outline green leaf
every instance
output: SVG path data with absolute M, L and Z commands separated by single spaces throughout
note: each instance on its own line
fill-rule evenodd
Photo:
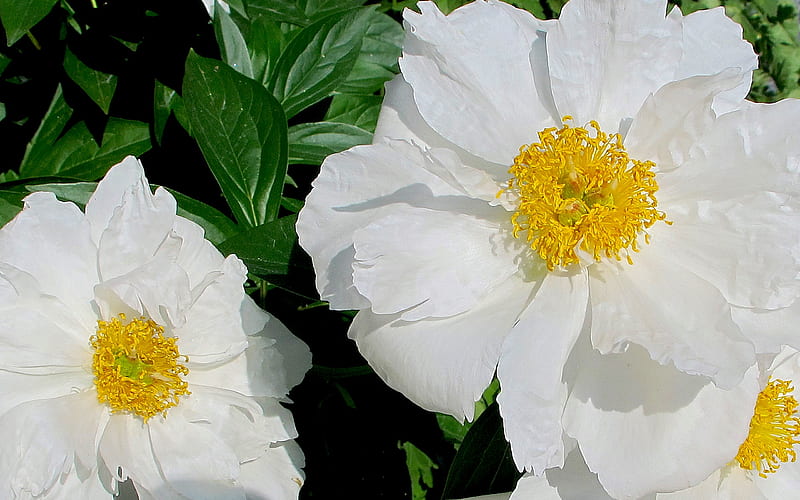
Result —
M 195 138 L 238 222 L 253 227 L 275 219 L 278 213 L 287 165 L 288 148 L 286 119 L 278 102 L 258 83 L 239 74 L 220 61 L 202 58 L 191 51 L 186 62 L 186 70 L 183 86 L 183 103 Z
M 0 19 L 6 31 L 7 45 L 9 47 L 18 41 L 27 32 L 51 11 L 57 0 L 0 0 Z
M 512 491 L 520 475 L 512 459 L 510 445 L 505 439 L 498 404 L 493 402 L 473 423 L 462 443 L 449 470 L 444 489 L 443 498 L 459 498 Z
M 156 79 L 154 87 L 154 119 L 153 124 L 155 141 L 160 145 L 168 119 L 173 110 L 174 103 L 179 97 L 176 91 L 164 85 Z
M 245 40 L 241 32 L 228 13 L 223 8 L 216 8 L 214 11 L 214 19 L 213 23 L 217 41 L 223 61 L 235 70 L 249 78 L 253 78 L 253 69 Z
M 47 149 L 40 149 L 35 158 L 23 163 L 19 173 L 23 178 L 54 175 L 83 180 L 95 180 L 103 176 L 108 169 L 128 155 L 140 155 L 151 148 L 149 127 L 146 123 L 111 117 L 107 123 L 100 146 L 97 144 L 84 122 L 77 123 Z
M 389 16 L 383 13 L 372 11 L 368 23 L 368 27 L 365 35 L 356 61 L 346 81 L 337 88 L 337 92 L 356 94 L 369 94 L 382 89 L 385 82 L 391 79 L 399 72 L 398 59 L 401 55 L 404 33 L 400 24 Z
M 448 14 L 457 8 L 470 2 L 472 0 L 437 0 L 436 3 L 439 8 L 444 14 Z
M 205 238 L 217 245 L 234 236 L 239 232 L 239 228 L 232 220 L 216 209 L 206 204 L 195 199 L 180 193 L 172 189 L 166 188 L 176 198 L 178 205 L 177 214 L 194 222 L 204 228 L 205 234 Z
M 0 103 L 0 120 L 1 122 L 4 118 L 5 120 L 6 112 L 5 105 L 4 103 Z
M 11 60 L 10 58 L 2 54 L 0 54 L 0 76 L 5 71 L 6 67 L 10 64 Z
M 372 136 L 370 132 L 349 124 L 330 122 L 300 124 L 289 128 L 288 136 L 289 148 L 289 164 L 308 164 L 319 165 L 328 155 L 342 151 L 356 145 L 370 143 Z
M 301 30 L 289 43 L 276 64 L 275 71 L 268 87 L 284 108 L 289 119 L 300 111 L 326 97 L 347 78 L 358 56 L 362 40 L 367 29 L 372 9 L 365 8 L 327 17 Z
M 311 267 L 309 261 L 297 242 L 295 227 L 297 215 L 290 215 L 244 231 L 237 235 L 219 244 L 218 248 L 225 254 L 236 254 L 246 265 L 249 271 L 260 276 L 281 275 L 288 275 L 294 272 L 308 272 Z
M 22 210 L 22 199 L 23 195 L 17 192 L 7 191 L 0 191 L 0 228 L 16 216 Z
M 356 95 L 341 94 L 335 95 L 325 116 L 325 121 L 350 124 L 367 131 L 374 133 L 383 98 L 382 96 L 370 95 Z
M 409 474 L 412 500 L 426 500 L 426 490 L 433 487 L 433 469 L 438 469 L 438 466 L 422 451 L 410 442 L 398 443 L 398 448 L 405 450 L 406 460 L 406 464 Z
M 67 48 L 64 57 L 64 68 L 66 73 L 74 82 L 78 84 L 85 93 L 107 114 L 116 88 L 118 78 L 116 75 L 108 74 L 92 69 L 87 66 L 82 62 Z
M 26 147 L 26 151 L 19 169 L 22 176 L 32 176 L 27 172 L 37 170 L 36 165 L 42 164 L 45 157 L 51 152 L 51 148 L 62 132 L 73 112 L 64 99 L 62 89 L 59 84 L 48 109 L 33 137 Z
M 273 69 L 279 59 L 285 43 L 284 34 L 281 30 L 278 24 L 274 22 L 265 16 L 256 19 L 251 25 L 247 41 L 255 80 L 259 81 L 266 85 L 273 73 Z
M 213 243 L 217 244 L 237 234 L 238 228 L 229 218 L 217 210 L 199 201 L 171 189 L 165 188 L 176 198 L 178 205 L 177 214 L 198 224 L 204 229 L 206 238 Z M 61 201 L 71 201 L 84 208 L 97 187 L 97 182 L 79 182 L 77 183 L 55 183 L 29 184 L 25 185 L 25 189 L 30 192 L 44 191 L 54 193 Z M 151 185 L 154 189 L 159 186 Z
M 323 17 L 350 9 L 364 4 L 366 0 L 249 0 L 246 5 L 251 18 L 255 18 L 259 16 L 264 16 L 278 22 L 285 22 L 301 26 L 306 26 Z

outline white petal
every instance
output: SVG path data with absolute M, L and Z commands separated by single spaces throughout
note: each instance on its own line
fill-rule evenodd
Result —
M 602 129 L 608 132 L 616 132 L 624 119 L 634 116 L 648 95 L 673 79 L 681 57 L 681 22 L 676 16 L 665 17 L 666 0 L 631 1 L 605 0 L 572 0 L 564 6 L 557 24 L 547 31 L 547 48 L 553 95 L 559 112 L 563 115 L 572 115 L 577 126 L 592 120 L 598 121 Z
M 316 284 L 322 299 L 327 300 L 333 309 L 362 309 L 369 306 L 369 302 L 354 288 L 352 278 L 353 248 L 352 234 L 359 228 L 365 226 L 384 214 L 394 212 L 399 204 L 418 206 L 428 206 L 442 198 L 445 202 L 464 195 L 463 191 L 456 188 L 430 171 L 438 163 L 454 161 L 453 153 L 440 160 L 435 151 L 425 152 L 413 145 L 398 140 L 385 143 L 357 147 L 328 157 L 325 161 L 301 212 L 296 226 L 301 246 L 311 255 L 317 275 Z
M 155 417 L 149 423 L 150 436 L 154 456 L 160 470 L 169 485 L 185 497 L 195 499 L 215 499 L 224 493 L 224 498 L 244 498 L 243 492 L 234 486 L 239 474 L 239 461 L 233 450 L 214 430 L 213 425 L 208 425 L 204 420 L 188 421 L 183 418 L 184 412 L 172 411 L 165 418 Z M 207 418 L 213 418 L 213 415 L 202 415 Z
M 242 464 L 239 480 L 245 491 L 249 500 L 271 500 L 298 499 L 299 491 L 305 480 L 305 476 L 300 469 L 303 465 L 303 457 L 299 447 L 292 440 L 267 450 L 266 454 L 256 460 Z
M 499 2 L 478 1 L 462 7 L 446 17 L 430 2 L 419 2 L 420 14 L 405 10 L 406 37 L 400 67 L 405 79 L 414 89 L 414 100 L 425 121 L 443 137 L 485 160 L 503 165 L 510 165 L 520 146 L 534 141 L 536 133 L 554 122 L 538 94 L 529 57 L 532 46 L 549 24 Z
M 146 263 L 157 254 L 172 230 L 177 207 L 174 197 L 161 187 L 153 194 L 138 160 L 129 157 L 121 163 L 110 169 L 87 204 L 86 217 L 91 221 L 93 238 L 98 246 L 99 270 L 104 281 L 127 273 Z
M 191 363 L 214 363 L 238 355 L 247 347 L 247 338 L 242 325 L 241 309 L 245 294 L 242 287 L 246 277 L 246 270 L 239 259 L 232 255 L 226 259 L 220 269 L 209 274 L 205 283 L 197 286 L 192 290 L 193 300 L 185 315 L 185 322 L 174 329 L 175 336 L 179 338 L 178 344 L 182 354 L 189 356 Z
M 487 161 L 472 154 L 444 138 L 435 131 L 428 125 L 420 114 L 414 101 L 413 89 L 400 74 L 385 84 L 385 95 L 382 104 L 373 140 L 374 144 L 386 140 L 403 140 L 425 148 L 443 148 L 455 153 L 458 157 L 462 167 L 454 171 L 453 175 L 478 177 L 473 171 L 480 172 L 487 176 L 503 179 L 508 177 L 509 162 L 498 164 Z M 492 196 L 496 195 L 497 189 L 495 186 Z
M 624 353 L 601 355 L 586 345 L 578 348 L 579 356 L 575 361 L 577 373 L 575 384 L 564 412 L 565 431 L 577 440 L 590 470 L 597 473 L 600 481 L 611 496 L 619 498 L 638 498 L 651 492 L 684 489 L 700 482 L 712 472 L 732 460 L 747 435 L 755 401 L 760 389 L 757 370 L 754 366 L 747 373 L 741 384 L 729 390 L 718 389 L 707 378 L 684 374 L 669 366 L 662 366 L 650 359 L 647 352 L 639 346 L 631 345 Z
M 29 495 L 38 496 L 56 486 L 62 474 L 71 473 L 79 462 L 84 469 L 94 466 L 96 453 L 95 443 L 101 409 L 92 390 L 57 398 L 32 401 L 17 406 L 0 417 L 0 439 L 3 444 L 0 453 L 0 486 L 5 492 L 2 497 L 11 498 Z
M 190 286 L 193 288 L 200 284 L 211 272 L 219 270 L 223 265 L 225 258 L 209 241 L 204 238 L 204 229 L 188 219 L 178 216 L 174 220 L 173 232 L 181 239 L 180 250 L 177 257 L 176 264 L 184 270 L 189 278 Z
M 43 292 L 57 297 L 80 317 L 86 318 L 93 314 L 89 305 L 93 296 L 92 287 L 98 282 L 97 265 L 97 250 L 91 238 L 89 222 L 74 204 L 57 201 L 53 193 L 32 193 L 25 200 L 25 207 L 15 218 L 0 230 L 0 261 L 30 274 L 38 281 Z
M 612 500 L 597 480 L 597 476 L 588 469 L 579 450 L 574 448 L 567 456 L 563 468 L 553 468 L 546 471 L 545 475 L 538 477 L 531 474 L 526 474 L 519 480 L 510 500 Z
M 503 340 L 527 302 L 533 285 L 513 278 L 503 284 L 470 311 L 457 316 L 441 319 L 428 319 L 411 322 L 403 321 L 394 316 L 375 315 L 369 311 L 360 311 L 351 326 L 349 336 L 355 340 L 361 353 L 386 383 L 425 409 L 451 414 L 459 420 L 472 419 L 475 403 L 493 378 Z
M 353 268 L 353 282 L 361 294 L 370 300 L 372 311 L 378 314 L 391 314 L 411 309 L 403 314 L 402 319 L 411 321 L 428 317 L 448 317 L 470 310 L 497 286 L 519 271 L 520 246 L 502 226 L 508 222 L 507 212 L 500 208 L 478 217 L 447 211 L 398 207 L 393 213 L 377 219 L 354 233 L 355 260 Z
M 504 342 L 497 373 L 502 389 L 497 399 L 503 419 L 506 438 L 511 444 L 512 453 L 518 468 L 540 474 L 546 468 L 563 465 L 565 451 L 562 439 L 561 415 L 567 396 L 567 386 L 562 382 L 563 368 L 574 344 L 585 325 L 589 290 L 585 272 L 572 276 L 561 276 L 551 272 L 545 278 L 530 304 L 522 313 Z
M 178 493 L 166 484 L 154 456 L 150 437 L 149 428 L 140 418 L 122 414 L 111 416 L 100 441 L 99 448 L 99 454 L 103 463 L 115 479 L 122 482 L 130 477 L 140 495 L 167 500 L 176 499 L 184 499 Z
M 631 127 L 625 138 L 625 146 L 631 157 L 641 161 L 649 160 L 655 162 L 657 171 L 661 173 L 672 170 L 683 165 L 697 148 L 698 139 L 702 138 L 713 125 L 716 117 L 712 109 L 712 102 L 722 91 L 731 89 L 740 79 L 740 73 L 735 70 L 729 70 L 713 76 L 697 76 L 666 84 L 647 98 L 633 120 Z M 663 191 L 659 191 L 656 196 L 663 204 Z M 659 183 L 665 182 L 659 177 Z
M 644 346 L 652 358 L 663 364 L 671 362 L 680 370 L 688 373 L 710 376 L 720 387 L 729 388 L 737 385 L 743 373 L 755 361 L 753 347 L 745 338 L 731 318 L 730 307 L 717 289 L 707 282 L 661 254 L 660 247 L 654 242 L 633 255 L 634 265 L 603 263 L 591 267 L 592 344 L 603 353 L 623 349 L 628 341 Z
M 728 68 L 737 68 L 741 76 L 737 86 L 718 95 L 714 101 L 714 110 L 719 114 L 735 109 L 746 96 L 749 91 L 752 78 L 752 71 L 757 68 L 758 59 L 750 43 L 743 39 L 741 26 L 725 15 L 724 7 L 718 7 L 713 9 L 696 11 L 682 19 L 683 33 L 683 49 L 682 56 L 675 78 L 685 78 L 690 76 L 714 74 Z

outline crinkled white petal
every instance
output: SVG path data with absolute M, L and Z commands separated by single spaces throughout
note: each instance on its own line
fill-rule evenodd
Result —
M 296 228 L 301 246 L 311 255 L 316 273 L 316 284 L 322 299 L 329 301 L 332 309 L 364 309 L 371 304 L 353 285 L 353 233 L 385 214 L 392 214 L 400 204 L 458 211 L 461 203 L 479 210 L 484 210 L 486 203 L 466 196 L 464 187 L 454 187 L 452 177 L 445 180 L 436 174 L 456 170 L 455 166 L 443 168 L 442 163 L 457 162 L 457 155 L 436 150 L 425 151 L 414 145 L 401 141 L 388 141 L 384 143 L 357 147 L 328 157 L 323 164 L 312 191 L 299 215 Z
M 462 176 L 478 177 L 478 173 L 503 179 L 508 175 L 508 161 L 498 164 L 478 157 L 444 138 L 427 124 L 417 108 L 414 98 L 413 89 L 405 80 L 401 73 L 385 84 L 385 93 L 372 142 L 377 143 L 387 140 L 403 140 L 417 145 L 424 148 L 444 148 L 456 154 L 461 162 L 461 167 L 466 166 L 470 168 L 458 168 L 453 170 L 453 175 Z M 491 197 L 496 194 L 497 188 L 495 187 Z
M 600 484 L 596 475 L 587 468 L 579 449 L 577 448 L 568 453 L 563 467 L 548 469 L 542 477 L 527 473 L 519 479 L 510 500 L 612 500 Z
M 549 29 L 547 35 L 547 54 L 553 94 L 560 115 L 572 115 L 577 126 L 596 119 L 604 131 L 617 132 L 623 120 L 634 116 L 648 95 L 673 79 L 682 55 L 680 17 L 675 15 L 666 16 L 666 0 L 650 0 L 637 2 L 610 0 L 572 0 L 564 6 L 557 24 Z
M 426 409 L 450 414 L 460 420 L 473 418 L 474 402 L 478 400 L 493 377 L 503 341 L 528 300 L 534 285 L 511 278 L 468 312 L 450 318 L 403 321 L 396 315 L 377 315 L 367 310 L 358 313 L 348 333 L 356 342 L 360 352 L 386 383 Z
M 28 273 L 37 280 L 42 292 L 56 297 L 87 323 L 94 313 L 89 305 L 93 295 L 92 285 L 98 281 L 96 258 L 97 250 L 91 238 L 90 227 L 84 216 L 74 204 L 57 201 L 52 193 L 39 192 L 26 196 L 23 210 L 11 221 L 0 229 L 0 262 Z
M 504 424 L 505 434 L 510 443 L 513 456 L 518 468 L 541 474 L 544 469 L 563 465 L 565 451 L 562 439 L 561 416 L 568 392 L 567 385 L 562 382 L 563 368 L 575 342 L 584 327 L 589 291 L 586 274 L 582 272 L 573 276 L 547 275 L 530 303 L 514 324 L 504 342 L 497 373 L 502 389 L 497 399 Z
M 79 467 L 91 468 L 95 460 L 95 436 L 98 431 L 102 409 L 97 404 L 96 396 L 93 390 L 54 398 L 30 401 L 20 404 L 0 416 L 0 439 L 3 445 L 0 449 L 0 491 L 5 499 L 29 495 L 35 496 L 44 494 L 57 487 L 61 477 Z
M 128 156 L 124 161 L 110 169 L 86 205 L 86 216 L 92 226 L 93 239 L 98 247 L 98 263 L 101 279 L 106 280 L 126 274 L 145 264 L 161 250 L 171 232 L 176 215 L 176 202 L 173 196 L 161 187 L 153 194 L 138 160 Z
M 406 35 L 400 67 L 405 79 L 413 89 L 416 106 L 428 125 L 445 138 L 471 153 L 491 162 L 510 165 L 520 145 L 530 143 L 536 132 L 553 123 L 553 119 L 542 101 L 545 97 L 538 93 L 529 57 L 534 43 L 551 24 L 537 19 L 528 13 L 498 2 L 476 1 L 444 16 L 432 2 L 419 2 L 420 15 L 408 9 L 404 12 Z
M 637 498 L 656 491 L 672 491 L 686 488 L 698 483 L 715 470 L 732 460 L 747 435 L 754 405 L 760 389 L 757 368 L 751 367 L 740 384 L 728 390 L 719 389 L 705 377 L 693 376 L 654 362 L 643 348 L 631 344 L 625 353 L 601 355 L 587 345 L 579 348 L 575 364 L 577 372 L 575 383 L 564 412 L 564 428 L 569 435 L 577 440 L 590 470 L 596 472 L 605 489 L 615 498 Z
M 453 211 L 445 211 L 408 207 L 397 207 L 392 213 L 376 219 L 353 233 L 354 249 L 353 282 L 361 294 L 370 300 L 373 312 L 380 314 L 402 313 L 401 319 L 411 321 L 429 317 L 448 317 L 470 310 L 500 284 L 519 271 L 520 245 L 510 237 L 507 212 L 500 207 L 478 217 Z
M 663 254 L 655 237 L 652 243 L 633 256 L 634 264 L 605 262 L 591 267 L 592 344 L 603 354 L 624 349 L 628 342 L 634 342 L 646 348 L 652 358 L 662 364 L 673 363 L 682 372 L 710 376 L 719 387 L 730 388 L 736 386 L 744 373 L 755 361 L 753 348 L 732 319 L 729 304 L 715 287 Z
M 700 10 L 682 18 L 682 56 L 675 76 L 676 80 L 697 75 L 708 75 L 717 73 L 729 68 L 736 68 L 740 76 L 738 84 L 734 87 L 719 93 L 714 100 L 714 111 L 719 114 L 737 109 L 750 90 L 752 71 L 758 67 L 758 59 L 750 43 L 743 39 L 741 26 L 726 16 L 723 6 L 707 10 Z M 677 15 L 677 11 L 670 14 Z
M 268 449 L 266 453 L 257 460 L 247 462 L 242 465 L 239 480 L 249 500 L 297 498 L 301 487 L 305 481 L 305 476 L 300 468 L 304 464 L 301 450 L 293 440 Z

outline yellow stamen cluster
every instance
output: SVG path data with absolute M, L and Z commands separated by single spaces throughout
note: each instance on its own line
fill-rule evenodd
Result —
M 756 470 L 762 478 L 767 474 L 776 472 L 782 463 L 796 460 L 796 454 L 792 447 L 799 443 L 800 429 L 800 416 L 797 412 L 798 406 L 797 400 L 789 394 L 794 390 L 790 381 L 776 379 L 770 381 L 765 388 L 758 396 L 748 436 L 741 446 L 735 459 L 743 469 Z
M 187 362 L 188 358 L 181 356 L 176 345 L 176 338 L 163 337 L 164 328 L 151 320 L 140 318 L 127 322 L 124 313 L 108 321 L 98 321 L 97 333 L 89 339 L 94 350 L 93 369 L 98 399 L 101 403 L 108 404 L 113 412 L 128 412 L 142 417 L 145 421 L 159 413 L 166 415 L 166 409 L 177 405 L 179 396 L 190 394 L 187 383 L 180 378 L 189 372 L 179 361 Z
M 539 142 L 521 148 L 508 173 L 513 174 L 505 191 L 517 197 L 518 207 L 512 218 L 514 237 L 524 233 L 533 250 L 546 262 L 548 269 L 579 263 L 577 248 L 585 251 L 598 261 L 603 257 L 620 259 L 623 253 L 632 264 L 628 250 L 638 252 L 637 239 L 642 232 L 667 216 L 656 208 L 657 202 L 654 194 L 658 188 L 652 162 L 629 159 L 619 134 L 609 135 L 601 131 L 598 124 L 593 121 L 589 123 L 590 130 L 580 127 L 548 128 L 538 133 Z

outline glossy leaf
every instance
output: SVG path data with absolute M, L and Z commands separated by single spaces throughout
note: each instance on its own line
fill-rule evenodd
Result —
M 246 39 L 253 69 L 254 79 L 265 84 L 269 81 L 282 51 L 284 47 L 284 34 L 281 30 L 278 24 L 274 22 L 264 15 L 254 20 L 250 27 L 249 35 Z
M 67 48 L 64 57 L 64 69 L 68 76 L 107 114 L 116 88 L 118 78 L 116 75 L 108 74 L 90 68 L 81 61 Z
M 247 266 L 249 271 L 261 276 L 278 275 L 287 275 L 294 271 L 310 271 L 310 261 L 297 243 L 297 236 L 294 229 L 297 219 L 297 215 L 291 215 L 247 230 L 219 244 L 219 250 L 226 254 L 235 253 Z
M 251 18 L 255 18 L 259 16 L 264 16 L 278 22 L 285 22 L 301 26 L 306 26 L 323 17 L 365 4 L 365 0 L 249 0 L 246 5 Z
M 331 104 L 325 116 L 325 121 L 350 124 L 367 131 L 374 133 L 383 97 L 374 95 L 360 95 L 338 94 L 332 99 Z
M 288 136 L 289 144 L 289 163 L 313 164 L 318 166 L 328 155 L 342 151 L 356 145 L 370 143 L 372 136 L 370 132 L 349 124 L 330 122 L 320 122 L 316 123 L 308 123 L 296 125 L 290 128 Z
M 33 137 L 26 147 L 26 151 L 20 166 L 20 175 L 25 177 L 36 175 L 36 172 L 46 170 L 43 160 L 48 154 L 66 125 L 72 113 L 72 109 L 66 104 L 60 84 L 59 84 L 47 111 Z
M 369 18 L 367 31 L 363 39 L 357 59 L 347 79 L 336 91 L 344 93 L 370 94 L 383 88 L 384 83 L 392 78 L 399 72 L 398 59 L 401 54 L 404 35 L 403 29 L 399 23 L 384 13 L 372 11 Z
M 153 111 L 154 119 L 153 123 L 154 135 L 156 142 L 160 144 L 162 139 L 165 127 L 169 117 L 173 110 L 173 104 L 179 97 L 176 91 L 164 85 L 156 79 L 154 87 L 154 106 Z
M 467 433 L 454 459 L 448 474 L 442 499 L 459 498 L 512 491 L 520 475 L 512 459 L 510 445 L 505 438 L 498 404 L 493 402 L 474 422 Z
M 183 105 L 191 127 L 191 131 L 223 192 L 238 222 L 252 227 L 275 219 L 278 213 L 287 164 L 287 129 L 285 116 L 278 102 L 258 83 L 241 75 L 220 61 L 202 58 L 191 51 L 186 62 L 186 71 L 183 87 Z
M 247 46 L 244 37 L 236 24 L 225 10 L 220 8 L 215 8 L 214 13 L 214 28 L 223 61 L 235 70 L 247 77 L 253 78 L 253 70 Z
M 356 61 L 372 10 L 365 8 L 327 17 L 305 28 L 291 40 L 278 61 L 268 87 L 285 109 L 287 117 L 290 118 L 302 110 L 326 97 L 347 79 Z
M 9 47 L 18 41 L 27 32 L 51 11 L 57 0 L 0 0 L 0 20 L 4 27 L 6 33 L 7 43 Z

